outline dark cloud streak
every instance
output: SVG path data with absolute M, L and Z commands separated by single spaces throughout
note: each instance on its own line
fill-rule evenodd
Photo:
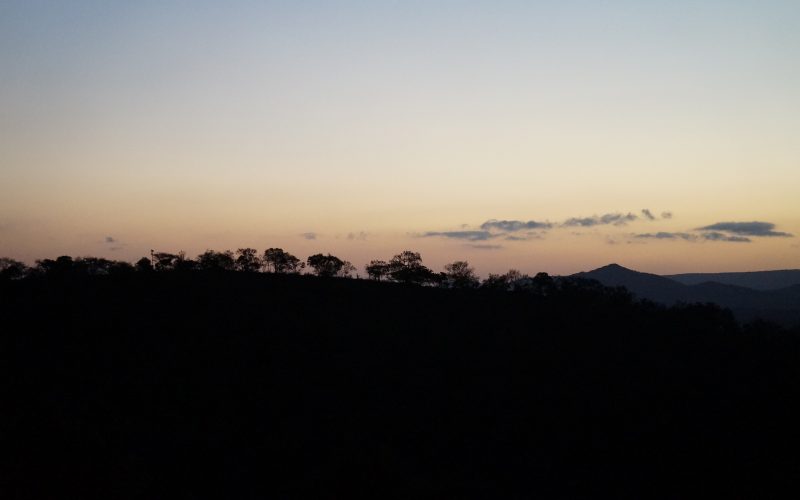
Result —
M 698 228 L 699 231 L 723 232 L 732 233 L 737 235 L 763 237 L 794 237 L 789 233 L 774 231 L 775 224 L 767 222 L 753 221 L 749 222 L 721 222 Z
M 689 233 L 677 232 L 659 232 L 655 233 L 648 233 L 634 234 L 634 238 L 647 239 L 667 239 L 671 240 L 680 239 L 688 241 L 695 241 L 697 238 L 697 236 Z
M 553 224 L 548 222 L 540 222 L 532 220 L 527 221 L 513 220 L 504 220 L 490 219 L 482 224 L 480 228 L 485 231 L 494 230 L 505 232 L 514 232 L 522 230 L 539 229 L 548 229 L 553 227 Z
M 703 239 L 711 241 L 739 242 L 751 242 L 752 240 L 746 237 L 733 235 L 727 235 L 723 233 L 717 232 L 706 232 L 701 235 Z
M 497 236 L 487 231 L 476 231 L 453 231 L 431 232 L 427 232 L 420 235 L 423 237 L 441 237 L 453 239 L 460 239 L 470 241 L 486 241 Z
M 638 216 L 630 212 L 626 214 L 618 213 L 611 213 L 600 216 L 569 218 L 561 225 L 565 227 L 573 227 L 577 226 L 584 227 L 591 227 L 599 225 L 607 225 L 611 224 L 616 225 L 624 225 L 638 219 Z
M 732 235 L 728 235 L 718 232 L 706 232 L 699 235 L 682 232 L 659 232 L 655 233 L 646 233 L 634 234 L 633 237 L 639 239 L 675 240 L 682 240 L 692 242 L 696 242 L 700 240 L 727 242 L 752 242 L 749 238 L 741 236 Z

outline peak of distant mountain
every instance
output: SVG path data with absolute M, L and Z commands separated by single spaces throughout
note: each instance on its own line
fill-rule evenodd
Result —
M 640 297 L 668 304 L 681 300 L 685 294 L 684 285 L 659 275 L 635 271 L 616 264 L 611 264 L 594 270 L 575 274 L 575 277 L 594 279 L 607 286 L 623 286 L 633 293 Z
M 776 289 L 759 290 L 738 285 L 730 282 L 726 283 L 708 279 L 709 275 L 695 275 L 688 284 L 669 277 L 635 271 L 616 264 L 610 264 L 594 270 L 575 274 L 574 277 L 593 279 L 607 286 L 623 286 L 638 297 L 669 305 L 679 302 L 710 302 L 732 309 L 740 319 L 749 320 L 759 317 L 790 325 L 800 322 L 800 285 L 787 286 Z M 785 275 L 773 274 L 771 283 L 784 283 L 777 278 L 786 279 Z M 721 273 L 727 275 L 751 274 L 758 275 L 762 273 Z M 773 271 L 764 273 L 793 273 L 796 271 Z M 770 282 L 766 279 L 761 279 L 761 284 Z M 697 276 L 703 276 L 707 279 L 696 278 Z
M 704 273 L 687 273 L 664 276 L 670 279 L 688 285 L 695 285 L 708 282 L 713 282 L 750 288 L 758 290 L 775 290 L 800 284 L 800 268 L 791 270 L 781 270 L 746 272 Z

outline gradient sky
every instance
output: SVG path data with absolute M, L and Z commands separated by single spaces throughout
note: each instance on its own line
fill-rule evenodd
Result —
M 302 257 L 322 251 L 362 264 L 414 248 L 433 269 L 455 259 L 469 259 L 482 275 L 514 267 L 526 272 L 572 273 L 613 262 L 653 273 L 800 268 L 800 1 L 781 1 L 324 1 L 0 1 L 0 254 L 27 261 L 64 254 L 134 260 L 154 249 L 163 251 L 281 247 Z M 509 231 L 481 224 L 493 219 L 539 223 L 542 227 Z

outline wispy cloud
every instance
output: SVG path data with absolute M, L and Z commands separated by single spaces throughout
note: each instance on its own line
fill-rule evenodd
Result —
M 682 232 L 658 232 L 656 233 L 642 233 L 632 235 L 636 238 L 645 239 L 676 240 L 679 239 L 689 241 L 695 241 L 697 238 L 697 236 L 693 234 Z
M 467 246 L 474 249 L 483 250 L 498 250 L 503 248 L 503 246 L 501 245 L 489 244 L 469 244 L 465 246 Z
M 509 234 L 504 237 L 505 240 L 512 241 L 526 241 L 538 239 L 544 239 L 543 234 L 534 232 L 529 232 L 522 234 Z
M 451 231 L 429 232 L 423 233 L 421 237 L 441 237 L 453 239 L 458 239 L 470 241 L 483 241 L 488 240 L 497 236 L 487 231 L 468 230 L 466 231 Z
M 669 211 L 665 211 L 661 213 L 661 217 L 664 219 L 670 219 L 673 217 L 673 213 Z
M 675 240 L 680 240 L 694 242 L 705 240 L 710 241 L 735 242 L 751 242 L 750 238 L 734 235 L 728 235 L 718 232 L 705 232 L 700 234 L 696 234 L 683 232 L 659 232 L 655 233 L 644 233 L 634 234 L 633 237 L 639 239 Z
M 362 231 L 355 233 L 354 232 L 348 233 L 347 238 L 348 240 L 352 240 L 365 241 L 367 238 L 369 233 Z
M 107 250 L 114 252 L 123 249 L 126 245 L 118 240 L 117 238 L 110 236 L 105 236 L 103 240 L 103 244 L 106 245 Z
M 590 227 L 600 225 L 624 225 L 630 222 L 637 220 L 638 216 L 630 212 L 626 214 L 618 213 L 611 213 L 598 216 L 570 218 L 565 221 L 561 226 L 568 227 L 573 227 L 577 226 L 586 227 Z
M 553 227 L 553 224 L 548 222 L 542 222 L 531 220 L 527 221 L 515 220 L 504 220 L 490 219 L 482 224 L 480 227 L 483 230 L 488 231 L 492 230 L 504 232 L 514 232 L 522 230 L 541 229 L 548 229 Z
M 738 235 L 762 237 L 792 237 L 792 234 L 784 232 L 774 231 L 776 225 L 768 222 L 752 221 L 750 222 L 721 222 L 698 228 L 698 230 L 705 231 L 718 231 L 730 233 Z
M 709 232 L 702 233 L 701 237 L 706 240 L 715 241 L 738 242 L 751 242 L 751 239 L 743 236 L 732 235 L 728 235 L 720 232 L 713 231 Z
M 639 220 L 655 221 L 659 219 L 649 208 L 640 209 L 641 215 L 631 212 L 620 212 L 608 213 L 586 217 L 571 217 L 560 223 L 531 219 L 527 220 L 509 219 L 488 219 L 477 227 L 462 224 L 459 230 L 447 231 L 430 231 L 414 235 L 418 237 L 437 237 L 469 241 L 485 241 L 499 238 L 509 241 L 526 241 L 545 238 L 548 230 L 569 227 L 590 227 L 607 225 L 620 226 Z M 673 215 L 669 212 L 662 212 L 662 218 L 669 218 Z M 662 239 L 666 236 L 652 236 Z M 648 238 L 644 234 L 641 238 Z

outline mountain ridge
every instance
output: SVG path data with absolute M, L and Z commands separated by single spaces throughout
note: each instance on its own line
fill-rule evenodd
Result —
M 673 305 L 680 302 L 691 303 L 700 303 L 711 302 L 730 309 L 742 321 L 762 319 L 790 326 L 800 323 L 800 283 L 774 289 L 757 289 L 734 284 L 709 281 L 687 284 L 671 277 L 641 272 L 613 263 L 593 270 L 574 274 L 571 277 L 594 279 L 606 286 L 623 286 L 637 297 L 668 305 Z
M 735 285 L 763 291 L 780 289 L 800 284 L 800 269 L 783 269 L 778 270 L 735 272 L 707 273 L 682 273 L 663 276 L 676 281 L 688 285 L 700 284 L 706 282 L 714 282 Z

